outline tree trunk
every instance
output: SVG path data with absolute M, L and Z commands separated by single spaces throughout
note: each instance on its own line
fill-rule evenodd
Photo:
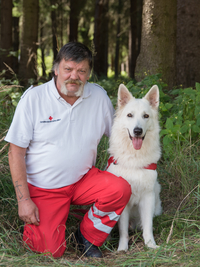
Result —
M 41 18 L 40 36 L 40 41 L 41 57 L 42 61 L 41 62 L 42 72 L 42 76 L 45 77 L 46 77 L 46 72 L 45 57 L 45 49 L 44 34 L 44 22 Z
M 118 0 L 118 12 L 117 27 L 116 40 L 115 57 L 115 79 L 117 79 L 119 74 L 119 61 L 120 45 L 120 37 L 121 21 L 121 16 L 122 4 L 122 0 Z
M 63 44 L 63 11 L 64 13 L 63 8 L 63 0 L 60 0 L 60 8 L 61 6 L 60 10 L 59 14 L 60 12 L 60 45 L 62 48 Z
M 13 17 L 13 50 L 16 54 L 13 58 L 13 70 L 17 75 L 18 73 L 19 66 L 18 59 L 19 43 L 19 17 Z
M 107 76 L 108 62 L 108 20 L 109 22 L 108 15 L 108 8 L 109 0 L 96 0 L 95 11 L 95 21 L 94 36 L 94 40 L 95 50 L 96 54 L 94 60 L 94 72 L 99 78 L 101 75 L 106 76 Z
M 76 0 L 70 0 L 70 21 L 69 26 L 70 30 L 69 31 L 70 35 L 69 33 L 69 41 L 77 41 L 78 39 L 78 25 L 79 19 L 78 17 L 79 13 L 78 6 L 79 8 L 78 2 L 80 1 Z
M 130 0 L 130 21 L 129 40 L 129 77 L 133 79 L 134 77 L 136 63 L 137 53 L 137 0 Z
M 69 26 L 70 30 L 69 41 L 78 41 L 78 30 L 79 16 L 81 11 L 84 7 L 87 1 L 88 0 L 70 0 L 70 21 Z
M 143 4 L 143 0 L 137 0 L 137 56 L 139 55 L 141 46 L 141 41 L 142 25 L 142 20 Z
M 59 47 L 58 49 L 58 44 L 57 39 L 58 41 L 57 37 L 58 39 L 57 32 L 57 18 L 56 9 L 52 7 L 55 6 L 57 2 L 57 0 L 50 0 L 50 1 L 52 8 L 51 13 L 52 29 L 52 38 L 53 50 L 54 60 L 55 60 L 58 53 Z
M 200 2 L 195 0 L 178 0 L 177 19 L 177 84 L 186 87 L 194 86 L 196 82 L 200 82 L 200 15 L 199 17 L 200 11 Z
M 177 9 L 176 4 L 176 0 L 144 0 L 143 11 L 142 33 L 141 50 L 140 54 L 137 60 L 136 67 L 136 75 L 137 79 L 145 77 L 144 72 L 149 72 L 150 75 L 158 73 L 162 73 L 163 80 L 167 83 L 170 89 L 176 84 L 176 13 Z
M 1 36 L 0 55 L 0 71 L 2 71 L 4 69 L 8 70 L 4 63 L 5 63 L 10 67 L 12 68 L 12 59 L 14 59 L 10 56 L 8 56 L 10 51 L 12 50 L 12 0 L 1 0 Z M 9 70 L 6 74 L 6 77 L 9 78 L 11 77 L 10 74 Z
M 19 76 L 21 80 L 21 84 L 25 86 L 27 85 L 29 79 L 37 79 L 37 50 L 38 44 L 37 46 L 38 38 L 38 30 L 39 8 L 39 0 L 23 0 L 23 20 L 22 24 L 21 45 L 20 63 L 19 70 Z

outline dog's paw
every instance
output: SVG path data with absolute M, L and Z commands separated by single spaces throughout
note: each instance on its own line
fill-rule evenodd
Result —
M 128 248 L 128 244 L 124 244 L 120 243 L 118 247 L 118 251 L 117 249 L 118 253 L 119 251 L 123 251 L 127 252 Z
M 125 235 L 126 236 L 121 236 L 119 240 L 118 250 L 116 251 L 127 251 L 128 249 L 128 247 L 129 237 Z
M 146 245 L 148 248 L 157 249 L 160 247 L 161 246 L 159 246 L 154 243 L 150 242 L 149 241 Z
M 129 247 L 123 248 L 125 247 L 118 247 L 117 252 L 121 252 L 122 251 L 127 252 L 128 248 Z

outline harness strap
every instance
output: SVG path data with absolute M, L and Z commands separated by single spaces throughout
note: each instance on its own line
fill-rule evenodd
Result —
M 108 164 L 106 168 L 107 171 L 108 168 L 112 163 L 116 165 L 117 164 L 117 160 L 114 160 L 114 158 L 112 155 L 108 160 Z M 144 168 L 144 169 L 155 170 L 157 169 L 157 164 L 155 163 L 151 163 L 151 164 L 145 167 Z
M 152 163 L 146 167 L 144 167 L 144 169 L 155 170 L 157 169 L 157 164 L 156 163 Z
M 107 170 L 112 163 L 115 164 L 117 164 L 117 161 L 113 159 L 115 158 L 112 156 L 108 159 L 108 163 L 106 169 Z

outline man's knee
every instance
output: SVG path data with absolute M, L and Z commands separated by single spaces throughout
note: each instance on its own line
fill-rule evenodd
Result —
M 114 202 L 119 204 L 119 206 L 125 206 L 128 202 L 132 193 L 130 184 L 124 179 L 121 177 L 119 177 L 107 172 L 107 177 L 109 181 L 109 184 L 106 184 L 106 190 L 109 196 L 110 201 L 114 203 Z
M 61 235 L 57 235 L 49 233 L 46 235 L 36 230 L 37 226 L 32 225 L 28 226 L 26 225 L 24 230 L 23 239 L 25 246 L 35 252 L 39 253 L 43 253 L 46 255 L 51 255 L 55 258 L 61 257 L 63 254 L 66 248 L 66 243 L 65 238 Z
M 124 204 L 125 205 L 127 204 L 130 198 L 131 194 L 132 193 L 130 184 L 124 179 L 121 177 L 117 177 L 119 178 L 118 181 L 114 186 L 116 193 Z

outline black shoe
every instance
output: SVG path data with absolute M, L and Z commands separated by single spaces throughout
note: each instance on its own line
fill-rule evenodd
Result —
M 80 230 L 80 228 L 78 228 L 75 234 L 75 238 L 77 243 L 78 243 L 78 249 L 87 257 L 91 257 L 102 258 L 102 254 L 98 247 L 89 242 L 82 234 Z

